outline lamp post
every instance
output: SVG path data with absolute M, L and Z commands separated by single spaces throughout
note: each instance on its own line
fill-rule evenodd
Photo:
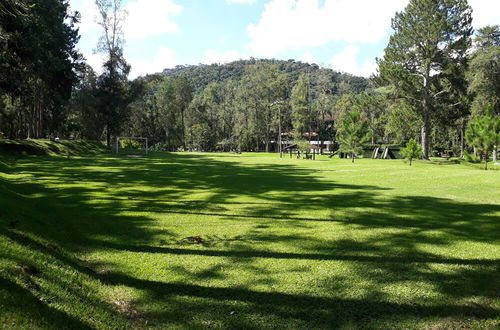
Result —
M 275 105 L 278 105 L 278 122 L 279 126 L 278 139 L 278 149 L 280 154 L 280 158 L 282 158 L 282 149 L 281 130 L 281 108 L 279 105 L 283 104 L 286 101 L 280 100 L 279 100 L 270 104 L 270 108 L 271 107 Z

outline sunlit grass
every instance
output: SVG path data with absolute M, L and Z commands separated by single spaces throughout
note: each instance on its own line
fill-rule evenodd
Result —
M 81 327 L 112 328 L 135 327 L 184 328 L 289 328 L 376 327 L 380 328 L 463 327 L 494 327 L 499 322 L 500 210 L 500 171 L 486 171 L 450 162 L 415 162 L 411 167 L 400 160 L 346 160 L 321 157 L 315 161 L 281 158 L 274 154 L 169 154 L 155 153 L 146 158 L 131 158 L 102 155 L 83 157 L 22 157 L 10 162 L 7 170 L 0 174 L 0 275 L 0 323 L 20 327 Z M 35 274 L 22 272 L 22 265 L 28 265 L 39 271 Z

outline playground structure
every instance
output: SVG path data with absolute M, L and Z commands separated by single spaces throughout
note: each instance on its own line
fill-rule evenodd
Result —
M 400 146 L 376 146 L 373 150 L 371 146 L 367 146 L 363 148 L 363 153 L 359 156 L 363 158 L 382 159 L 396 159 L 401 158 L 399 155 Z M 321 155 L 321 150 L 318 146 L 311 144 L 309 149 L 305 152 L 301 152 L 298 148 L 297 144 L 292 144 L 283 148 L 283 149 L 280 153 L 280 158 L 283 158 L 284 155 L 288 154 L 291 159 L 295 157 L 298 159 L 310 159 L 315 160 L 317 155 Z M 339 146 L 337 145 L 335 146 L 337 147 L 328 154 L 328 158 L 332 158 L 337 155 L 340 158 L 351 158 L 352 156 L 347 153 L 341 152 Z
M 283 158 L 284 154 L 289 154 L 291 160 L 294 156 L 298 159 L 306 159 L 315 160 L 316 158 L 316 154 L 320 154 L 320 152 L 319 147 L 312 145 L 310 145 L 310 150 L 309 148 L 307 152 L 302 152 L 298 149 L 296 144 L 294 144 L 284 148 L 284 149 L 280 154 L 280 158 Z
M 372 159 L 397 159 L 396 155 L 395 154 L 391 149 L 390 147 L 386 146 L 384 147 L 375 147 L 372 153 Z
M 400 158 L 399 153 L 400 148 L 396 146 L 376 146 L 375 148 L 367 147 L 363 147 L 363 158 L 382 159 L 396 159 Z M 340 149 L 336 149 L 328 155 L 329 159 L 336 155 L 340 158 L 350 158 L 352 155 L 345 153 L 341 152 Z

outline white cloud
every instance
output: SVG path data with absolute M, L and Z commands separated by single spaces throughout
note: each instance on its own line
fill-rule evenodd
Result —
M 360 46 L 350 45 L 343 49 L 340 53 L 336 54 L 331 60 L 331 67 L 332 69 L 366 77 L 368 77 L 377 70 L 377 66 L 375 60 L 366 60 L 363 65 L 359 66 L 356 58 L 361 49 L 360 50 Z
M 230 4 L 234 3 L 241 4 L 251 4 L 255 3 L 255 0 L 226 0 L 226 3 Z
M 305 52 L 301 57 L 301 61 L 305 62 L 306 63 L 316 63 L 316 59 L 314 55 L 313 55 L 309 52 Z
M 182 11 L 183 7 L 175 3 L 174 0 L 164 0 L 160 1 L 154 0 L 134 0 L 129 2 L 124 8 L 128 14 L 124 23 L 123 28 L 125 39 L 140 39 L 153 36 L 179 32 L 179 28 L 177 24 L 170 20 L 170 16 L 178 15 Z M 94 0 L 71 0 L 71 9 L 79 11 L 81 15 L 80 31 L 83 37 L 91 35 L 97 39 L 102 33 L 100 26 L 96 23 L 99 13 Z
M 176 57 L 176 53 L 171 49 L 164 46 L 160 46 L 155 56 L 152 60 L 144 59 L 130 59 L 129 62 L 132 67 L 131 71 L 130 78 L 133 79 L 139 76 L 149 74 L 160 72 L 167 68 L 172 68 L 179 64 L 179 62 Z
M 88 64 L 93 68 L 95 72 L 99 74 L 102 73 L 102 66 L 105 61 L 105 56 L 99 53 L 95 54 L 91 53 L 89 54 L 84 54 L 87 64 Z
M 98 11 L 94 0 L 70 0 L 70 10 L 77 11 L 81 14 L 81 19 L 79 25 L 78 25 L 81 38 L 78 45 L 80 51 L 87 60 L 87 63 L 93 67 L 96 72 L 101 72 L 102 63 L 104 62 L 103 56 L 99 54 L 94 54 L 92 50 L 96 47 L 101 32 L 100 28 L 95 21 L 98 14 Z
M 201 63 L 207 64 L 220 63 L 226 63 L 234 61 L 241 59 L 247 59 L 250 57 L 237 51 L 218 52 L 213 50 L 208 50 L 204 52 L 203 60 L 202 58 Z
M 129 2 L 124 8 L 128 13 L 123 29 L 125 34 L 125 39 L 138 39 L 170 33 L 178 33 L 179 29 L 177 25 L 170 20 L 170 16 L 177 15 L 182 11 L 182 7 L 178 5 L 172 0 L 134 0 Z M 88 63 L 99 73 L 105 58 L 100 54 L 94 54 L 92 50 L 97 46 L 98 40 L 102 32 L 102 28 L 96 23 L 99 13 L 95 4 L 95 0 L 70 0 L 71 10 L 81 12 L 81 21 L 79 26 L 81 38 L 79 45 L 80 50 L 86 58 Z M 153 60 L 146 60 L 148 54 L 145 54 L 145 58 L 130 61 L 133 66 L 131 76 L 136 76 L 147 73 L 151 73 L 159 71 L 175 62 L 175 54 L 169 49 L 164 47 L 160 47 L 156 56 Z
M 177 4 L 172 0 L 136 0 L 128 3 L 125 7 L 125 9 L 128 13 L 123 30 L 124 30 L 125 38 L 140 39 L 152 36 L 173 33 L 178 33 L 179 29 L 178 25 L 170 20 L 170 16 L 177 15 L 182 11 L 183 7 Z
M 100 27 L 94 22 L 98 14 L 98 11 L 94 0 L 70 0 L 70 8 L 72 11 L 76 11 L 80 12 L 81 16 L 81 20 L 79 25 L 80 33 L 86 33 L 90 31 L 98 29 Z
M 371 0 L 324 0 L 323 4 L 318 0 L 272 0 L 267 3 L 258 23 L 249 25 L 246 29 L 251 40 L 249 46 L 256 56 L 266 56 L 270 57 L 291 50 L 295 50 L 310 47 L 318 47 L 334 41 L 342 41 L 352 44 L 360 44 L 365 43 L 374 44 L 382 40 L 390 31 L 390 24 L 395 12 L 403 10 L 408 3 L 408 0 L 384 0 L 383 2 Z M 500 24 L 500 0 L 468 0 L 473 9 L 474 27 L 478 28 L 488 24 Z
M 469 4 L 473 9 L 473 24 L 476 29 L 483 27 L 487 25 L 496 25 L 500 24 L 500 1 L 496 0 L 468 0 Z
M 287 50 L 298 50 L 302 55 L 301 60 L 307 62 L 316 62 L 322 58 L 314 59 L 312 48 L 328 44 L 334 41 L 342 41 L 350 45 L 334 56 L 329 64 L 334 65 L 337 69 L 356 74 L 368 75 L 375 69 L 375 60 L 357 63 L 355 56 L 362 58 L 363 44 L 373 44 L 378 42 L 390 33 L 390 21 L 396 11 L 403 10 L 409 0 L 386 0 L 382 1 L 366 0 L 269 0 L 258 22 L 247 27 L 250 42 L 244 53 L 260 57 L 287 56 Z M 178 0 L 131 0 L 126 2 L 125 8 L 129 13 L 124 27 L 125 39 L 132 41 L 151 37 L 146 43 L 155 42 L 157 36 L 172 33 L 180 33 L 180 28 L 172 18 L 184 11 Z M 70 0 L 71 9 L 80 11 L 82 15 L 80 27 L 81 38 L 79 47 L 89 63 L 99 72 L 102 64 L 102 56 L 91 53 L 101 33 L 101 28 L 94 22 L 98 14 L 94 0 Z M 144 51 L 134 59 L 129 61 L 133 66 L 132 76 L 160 71 L 164 68 L 179 64 L 172 49 L 160 47 L 155 55 Z M 468 0 L 473 9 L 473 24 L 476 29 L 486 25 L 500 23 L 500 0 Z M 193 59 L 200 58 L 203 63 L 222 63 L 249 57 L 237 51 L 222 52 L 209 50 L 201 54 L 191 54 Z M 256 0 L 224 0 L 228 3 L 254 3 Z M 219 44 L 230 46 L 230 42 L 221 36 L 219 40 Z
M 390 21 L 397 10 L 402 10 L 407 1 L 395 0 L 384 0 L 383 6 L 379 1 L 355 0 L 325 0 L 322 6 L 319 0 L 271 0 L 266 6 L 258 24 L 250 24 L 247 29 L 251 41 L 249 47 L 254 53 L 260 56 L 273 56 L 291 49 L 299 49 L 305 47 L 318 47 L 333 41 L 344 41 L 350 43 L 376 43 L 386 36 L 390 26 Z

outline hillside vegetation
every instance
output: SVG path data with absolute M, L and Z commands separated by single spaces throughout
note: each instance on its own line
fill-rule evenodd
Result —
M 261 64 L 273 66 L 277 66 L 280 71 L 289 75 L 291 81 L 296 81 L 301 74 L 310 74 L 315 76 L 322 71 L 332 74 L 332 87 L 335 86 L 334 93 L 340 91 L 342 88 L 356 93 L 360 93 L 370 87 L 369 79 L 362 77 L 336 71 L 326 68 L 321 68 L 316 64 L 312 64 L 291 59 L 287 61 L 275 59 L 250 59 L 248 60 L 239 60 L 228 63 L 205 65 L 207 64 L 191 65 L 180 65 L 170 69 L 165 69 L 163 73 L 166 77 L 175 79 L 185 76 L 196 90 L 201 90 L 211 83 L 225 83 L 231 80 L 240 80 L 244 77 L 247 67 L 257 64 Z

